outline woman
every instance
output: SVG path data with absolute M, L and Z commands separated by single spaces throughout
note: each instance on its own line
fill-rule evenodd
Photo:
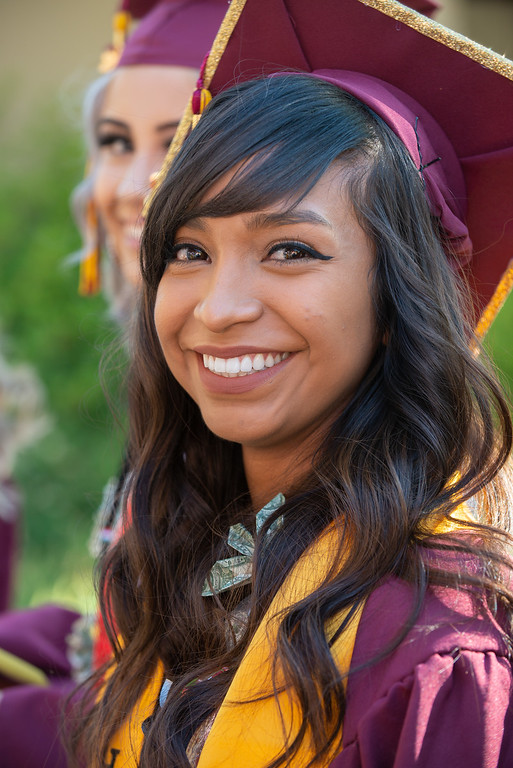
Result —
M 464 213 L 465 182 L 456 151 L 423 106 L 393 84 L 331 65 L 308 74 L 281 75 L 249 81 L 219 92 L 179 152 L 154 197 L 143 236 L 143 295 L 137 322 L 131 383 L 131 476 L 125 532 L 105 561 L 101 593 L 115 658 L 98 696 L 98 678 L 92 681 L 90 706 L 76 742 L 88 765 L 206 766 L 508 766 L 512 761 L 511 656 L 513 602 L 509 537 L 503 529 L 509 515 L 511 484 L 503 469 L 511 448 L 512 429 L 506 401 L 492 375 L 470 347 L 472 315 L 461 276 L 451 264 L 467 265 L 473 251 Z M 352 24 L 362 11 L 372 40 L 397 27 L 356 0 L 338 6 L 340 29 L 355 34 Z M 297 0 L 280 20 L 302 38 L 313 10 Z M 254 44 L 250 0 L 232 35 L 239 56 L 246 32 Z M 463 738 L 453 724 L 464 713 Z M 332 30 L 327 3 L 323 29 Z
M 123 327 L 129 321 L 140 282 L 138 260 L 143 204 L 150 187 L 150 178 L 161 166 L 183 111 L 196 84 L 203 59 L 211 46 L 226 9 L 224 0 L 147 0 L 143 2 L 124 2 L 123 6 L 133 18 L 142 18 L 138 26 L 123 45 L 105 52 L 102 58 L 102 70 L 109 69 L 90 88 L 84 103 L 84 129 L 88 145 L 89 169 L 87 177 L 75 191 L 73 203 L 76 217 L 84 236 L 85 260 L 82 264 L 81 293 L 90 293 L 97 289 L 100 252 L 106 244 L 109 258 L 103 263 L 105 286 L 112 315 Z M 119 15 L 128 25 L 123 11 L 116 17 L 115 28 L 120 26 Z

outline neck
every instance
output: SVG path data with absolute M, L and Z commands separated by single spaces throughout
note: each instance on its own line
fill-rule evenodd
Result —
M 246 478 L 254 510 L 259 510 L 280 492 L 287 496 L 287 492 L 299 483 L 304 476 L 308 473 L 311 466 L 311 455 L 304 457 L 292 454 L 288 451 L 284 452 L 279 449 L 273 450 L 268 448 L 262 449 L 251 447 L 243 447 L 243 459 Z

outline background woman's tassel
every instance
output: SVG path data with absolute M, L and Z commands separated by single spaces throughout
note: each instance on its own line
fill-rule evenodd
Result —
M 99 290 L 100 286 L 100 253 L 98 223 L 94 203 L 92 199 L 88 201 L 87 210 L 87 251 L 85 257 L 80 263 L 79 290 L 79 294 L 88 296 L 96 294 Z

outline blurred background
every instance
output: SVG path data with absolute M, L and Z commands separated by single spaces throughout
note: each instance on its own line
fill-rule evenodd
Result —
M 84 298 L 77 296 L 78 270 L 65 261 L 81 244 L 69 212 L 68 196 L 83 174 L 84 156 L 80 125 L 81 101 L 86 85 L 95 78 L 99 53 L 110 40 L 111 17 L 116 4 L 108 0 L 45 0 L 1 1 L 0 60 L 0 354 L 13 366 L 27 365 L 38 398 L 28 439 L 39 437 L 18 454 L 13 473 L 22 498 L 22 528 L 14 598 L 16 606 L 34 605 L 51 599 L 82 610 L 92 606 L 91 571 L 93 562 L 86 546 L 105 482 L 118 472 L 123 435 L 114 420 L 99 382 L 100 359 L 115 335 L 102 297 Z M 506 56 L 513 57 L 513 0 L 446 0 L 437 20 Z M 511 296 L 488 337 L 493 356 L 510 391 L 513 383 L 513 300 Z

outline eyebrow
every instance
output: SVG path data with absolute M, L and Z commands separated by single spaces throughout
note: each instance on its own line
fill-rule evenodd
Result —
M 114 125 L 118 127 L 123 129 L 128 130 L 128 126 L 125 122 L 112 118 L 99 118 L 96 124 L 97 129 L 105 124 Z
M 251 214 L 247 224 L 248 231 L 253 231 L 262 228 L 269 228 L 294 224 L 303 223 L 318 225 L 331 229 L 333 228 L 329 221 L 316 212 L 308 210 L 297 210 L 295 211 L 274 212 L 270 213 L 258 212 Z M 202 217 L 198 216 L 187 221 L 185 225 L 194 229 L 201 230 L 205 230 L 205 225 Z
M 128 123 L 117 119 L 111 118 L 105 117 L 107 118 L 100 118 L 97 122 L 97 128 L 101 127 L 102 125 L 107 124 L 114 125 L 125 130 L 129 131 L 130 127 Z M 179 124 L 179 121 L 171 121 L 159 125 L 154 128 L 158 132 L 163 132 L 168 130 L 172 130 L 177 128 Z
M 164 123 L 160 125 L 156 126 L 156 131 L 161 132 L 161 131 L 165 131 L 169 129 L 175 129 L 179 126 L 179 121 L 169 121 L 171 122 Z
M 283 226 L 300 223 L 306 223 L 320 225 L 331 229 L 332 225 L 322 216 L 314 211 L 306 210 L 287 211 L 267 213 L 259 212 L 252 214 L 248 222 L 248 229 L 252 230 L 260 228 L 270 228 L 276 226 Z

